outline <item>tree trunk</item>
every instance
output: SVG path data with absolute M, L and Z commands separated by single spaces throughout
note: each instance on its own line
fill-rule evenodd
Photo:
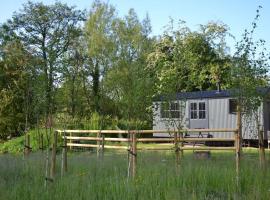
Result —
M 45 106 L 45 111 L 46 123 L 47 125 L 47 121 L 49 114 L 49 105 L 48 101 L 49 97 L 48 93 L 49 89 L 48 80 L 48 61 L 46 51 L 45 40 L 46 42 L 46 30 L 44 30 L 44 32 L 42 34 L 42 54 L 43 64 L 44 80 L 45 97 L 46 101 Z
M 89 94 L 87 90 L 86 82 L 87 84 L 87 82 L 85 73 L 81 73 L 81 75 L 83 82 L 83 89 L 86 100 L 89 107 L 91 107 L 90 95 Z
M 76 107 L 75 102 L 75 76 L 73 73 L 72 77 L 72 81 L 71 92 L 71 113 L 73 119 L 75 116 L 75 111 Z
M 99 94 L 100 87 L 99 83 L 100 73 L 98 60 L 94 65 L 94 69 L 92 74 L 93 82 L 93 88 L 92 86 L 94 101 L 94 110 L 97 112 L 99 112 L 100 108 L 99 110 L 99 99 L 100 101 Z

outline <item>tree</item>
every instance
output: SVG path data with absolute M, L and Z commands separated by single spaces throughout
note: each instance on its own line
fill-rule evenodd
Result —
M 86 52 L 84 51 L 83 38 L 82 36 L 74 39 L 71 44 L 68 50 L 63 57 L 63 63 L 61 69 L 61 87 L 58 88 L 57 95 L 57 104 L 60 111 L 66 112 L 71 115 L 73 119 L 77 116 L 82 116 L 86 113 L 90 111 L 89 109 L 90 105 L 87 105 L 84 100 L 84 89 L 83 85 L 84 79 L 83 67 L 85 62 Z
M 43 78 L 44 84 L 45 109 L 46 119 L 51 115 L 54 109 L 54 104 L 53 99 L 55 87 L 57 83 L 57 79 L 59 68 L 63 54 L 66 52 L 73 38 L 77 37 L 80 31 L 79 26 L 79 22 L 84 20 L 84 16 L 82 12 L 66 5 L 58 2 L 52 5 L 45 5 L 42 3 L 34 3 L 30 1 L 23 6 L 23 9 L 13 15 L 12 20 L 9 20 L 7 24 L 16 36 L 16 37 L 20 39 L 25 47 L 28 53 L 33 55 L 39 59 L 40 61 L 38 68 L 36 69 Z
M 32 90 L 29 83 L 32 76 L 30 63 L 31 57 L 26 51 L 23 46 L 19 41 L 15 40 L 15 41 L 6 42 L 1 48 L 0 69 L 0 99 L 1 103 L 0 108 L 0 138 L 6 139 L 8 135 L 9 136 L 17 136 L 21 134 L 27 128 L 29 128 L 29 121 L 31 121 L 31 112 L 30 108 L 33 104 L 32 99 L 33 99 Z
M 227 63 L 229 59 L 225 52 L 225 46 L 223 38 L 227 33 L 227 30 L 223 24 L 208 24 L 202 27 L 199 32 L 191 32 L 189 28 L 185 26 L 184 22 L 180 21 L 179 27 L 175 30 L 173 28 L 173 22 L 165 32 L 156 45 L 153 52 L 149 54 L 148 61 L 148 68 L 150 72 L 152 71 L 153 76 L 157 93 L 172 93 L 186 91 L 204 90 L 216 88 L 216 84 L 220 84 L 222 81 L 222 88 L 227 88 L 229 80 L 227 79 L 230 72 L 229 66 Z M 219 42 L 217 42 L 217 38 L 221 38 Z
M 235 54 L 233 58 L 232 77 L 232 88 L 234 92 L 235 97 L 238 102 L 238 111 L 242 117 L 244 115 L 252 118 L 256 125 L 256 134 L 259 139 L 259 146 L 261 147 L 263 158 L 264 160 L 263 138 L 262 125 L 259 118 L 260 107 L 266 98 L 269 98 L 268 94 L 269 90 L 264 91 L 264 87 L 269 87 L 268 79 L 269 65 L 270 58 L 264 45 L 266 41 L 262 40 L 255 42 L 253 38 L 259 17 L 259 12 L 261 8 L 260 6 L 256 11 L 257 13 L 252 25 L 251 31 L 245 30 L 243 37 L 241 41 L 237 43 L 236 48 Z M 242 138 L 241 124 L 240 125 L 240 137 Z M 241 122 L 244 120 L 241 118 Z
M 131 118 L 138 120 L 146 120 L 150 121 L 147 108 L 152 105 L 152 93 L 153 95 L 151 80 L 148 76 L 145 70 L 147 56 L 152 48 L 153 41 L 149 36 L 151 29 L 150 21 L 147 15 L 141 23 L 139 20 L 137 15 L 133 9 L 131 9 L 128 14 L 122 19 L 118 19 L 114 27 L 114 29 L 116 36 L 116 52 L 112 68 L 107 73 L 104 80 L 104 86 L 106 91 L 106 95 L 114 101 L 118 108 L 119 112 L 119 116 L 131 120 Z
M 89 16 L 85 25 L 85 39 L 87 43 L 87 64 L 84 71 L 86 78 L 84 84 L 91 86 L 92 90 L 91 89 L 92 94 L 91 96 L 95 103 L 92 106 L 94 111 L 100 112 L 100 102 L 101 88 L 100 83 L 107 70 L 111 67 L 112 63 L 112 56 L 115 48 L 113 27 L 116 18 L 115 13 L 115 8 L 107 3 L 102 3 L 99 1 L 95 1 L 92 6 Z

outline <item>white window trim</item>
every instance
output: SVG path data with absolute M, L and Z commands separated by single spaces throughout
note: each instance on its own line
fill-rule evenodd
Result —
M 194 102 L 190 102 L 190 106 L 189 111 L 190 120 L 205 120 L 207 119 L 206 115 L 207 116 L 206 102 L 204 101 L 192 101 Z M 205 108 L 204 110 L 200 110 L 199 108 L 199 104 L 201 103 L 204 103 L 204 108 Z M 205 114 L 204 118 L 200 118 L 200 111 L 204 111 L 205 113 Z M 192 118 L 191 116 L 191 112 L 194 111 L 192 112 L 196 111 L 196 118 Z M 192 107 L 191 104 L 196 104 L 196 110 L 192 110 L 191 108 Z

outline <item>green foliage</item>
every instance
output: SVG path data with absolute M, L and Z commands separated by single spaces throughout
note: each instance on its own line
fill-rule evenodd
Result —
M 54 126 L 55 128 L 64 130 L 65 129 L 73 129 L 92 130 L 116 130 L 120 129 L 124 130 L 131 129 L 147 129 L 151 128 L 148 122 L 133 118 L 127 119 L 122 118 L 122 119 L 108 115 L 101 115 L 96 112 L 93 112 L 90 117 L 86 118 L 73 118 L 69 115 L 59 115 L 55 116 L 54 121 L 55 122 Z
M 40 111 L 45 112 L 47 118 L 51 114 L 54 104 L 54 90 L 56 82 L 55 78 L 57 73 L 59 72 L 59 65 L 61 66 L 62 55 L 65 53 L 70 45 L 70 41 L 77 37 L 80 33 L 80 29 L 78 26 L 79 22 L 84 19 L 83 13 L 80 11 L 61 3 L 57 2 L 51 5 L 45 5 L 42 3 L 35 3 L 30 1 L 24 5 L 23 9 L 19 12 L 14 14 L 12 20 L 8 21 L 8 24 L 12 29 L 17 38 L 19 38 L 29 53 L 35 56 L 39 61 L 39 62 L 35 69 L 43 81 L 41 98 L 45 99 L 44 105 L 45 109 Z
M 83 118 L 77 119 L 72 117 L 68 115 L 59 115 L 54 117 L 54 125 L 55 129 L 67 130 L 68 129 L 94 130 L 116 130 L 121 129 L 125 130 L 130 129 L 147 129 L 151 128 L 147 122 L 148 121 L 143 121 L 136 119 L 129 119 L 131 120 L 123 119 L 119 119 L 115 117 L 98 115 L 100 114 L 93 112 L 90 118 Z M 36 128 L 36 129 L 31 130 L 27 133 L 30 135 L 30 145 L 33 152 L 40 150 L 41 146 L 41 137 L 43 137 L 43 149 L 46 149 L 51 139 L 48 142 L 47 137 L 52 137 L 52 135 L 47 135 L 49 130 L 44 129 L 44 128 L 40 129 Z M 24 148 L 25 135 L 5 141 L 2 143 L 0 143 L 0 153 L 22 153 Z M 58 139 L 61 141 L 61 138 Z
M 26 136 L 22 136 L 14 138 L 13 138 L 0 144 L 0 153 L 5 153 L 18 154 L 23 152 L 24 151 L 25 137 Z M 33 149 L 30 149 L 34 152 L 39 151 L 41 147 L 41 142 L 40 135 L 44 136 L 43 137 L 43 149 L 45 149 L 48 147 L 48 143 L 45 137 L 46 132 L 45 129 L 39 129 L 41 130 L 34 129 L 28 132 L 28 133 L 30 136 L 30 147 Z
M 149 36 L 149 30 L 151 30 L 149 19 L 146 17 L 141 23 L 139 20 L 137 15 L 132 8 L 124 18 L 125 19 L 118 19 L 115 25 L 117 53 L 112 67 L 105 76 L 104 82 L 104 90 L 106 91 L 106 95 L 112 98 L 116 105 L 118 112 L 118 116 L 127 119 L 131 119 L 131 118 L 143 120 L 150 120 L 149 112 L 146 110 L 152 103 L 152 95 L 153 93 L 151 80 L 145 71 L 146 59 L 146 55 L 150 52 L 153 43 Z
M 89 16 L 86 22 L 85 26 L 84 37 L 87 44 L 87 65 L 85 65 L 84 72 L 86 76 L 85 80 L 85 84 L 90 85 L 92 93 L 90 98 L 94 101 L 91 105 L 92 109 L 96 112 L 100 112 L 101 107 L 100 103 L 101 97 L 101 88 L 100 81 L 112 64 L 115 48 L 114 33 L 113 28 L 116 18 L 115 11 L 114 7 L 106 3 L 102 3 L 99 1 L 95 1 L 92 5 Z M 90 84 L 88 80 L 91 80 Z
M 6 103 L 2 106 L 6 106 L 0 112 L 3 124 L 0 125 L 1 138 L 5 138 L 8 134 L 15 135 L 22 134 L 22 130 L 31 127 L 34 122 L 33 118 L 40 115 L 44 116 L 48 119 L 55 107 L 54 98 L 55 84 L 60 84 L 56 79 L 57 73 L 59 73 L 63 54 L 66 52 L 70 44 L 70 41 L 79 35 L 80 31 L 78 23 L 84 19 L 82 12 L 59 2 L 51 5 L 45 5 L 42 3 L 36 3 L 29 1 L 23 7 L 20 11 L 14 13 L 12 19 L 1 25 L 0 32 L 0 37 L 1 75 L 0 73 L 1 83 L 5 83 L 7 79 L 13 76 L 13 85 L 10 84 L 6 86 L 1 85 L 2 96 L 11 103 Z M 22 125 L 23 117 L 26 122 Z M 7 89 L 5 87 L 11 88 L 14 90 Z M 11 50 L 8 46 L 12 46 Z
M 175 31 L 173 28 L 173 22 L 168 29 L 156 44 L 153 52 L 148 55 L 148 68 L 154 79 L 156 92 L 161 93 L 172 93 L 184 91 L 189 91 L 213 89 L 216 88 L 216 84 L 221 84 L 223 88 L 227 88 L 229 83 L 229 78 L 230 69 L 228 63 L 230 63 L 229 57 L 225 53 L 225 49 L 224 38 L 227 34 L 226 26 L 222 24 L 212 23 L 202 27 L 201 32 L 192 32 L 186 27 L 184 22 L 181 22 L 179 26 Z M 219 43 L 215 44 L 217 38 L 221 38 Z
M 0 138 L 5 138 L 8 136 L 15 136 L 20 135 L 25 128 L 25 116 L 28 115 L 28 106 L 31 102 L 30 96 L 29 94 L 30 90 L 29 83 L 31 75 L 31 69 L 29 61 L 31 56 L 26 52 L 24 48 L 20 42 L 15 40 L 8 42 L 0 48 L 0 52 L 2 53 L 2 59 L 0 59 L 0 103 L 1 101 L 0 110 Z
M 232 78 L 232 88 L 234 89 L 234 93 L 242 109 L 248 114 L 252 114 L 252 112 L 257 111 L 263 99 L 268 98 L 268 89 L 265 88 L 269 86 L 269 75 L 268 77 L 270 59 L 270 55 L 265 47 L 265 40 L 254 41 L 253 36 L 255 32 L 259 18 L 259 9 L 262 7 L 258 7 L 257 14 L 252 25 L 251 31 L 245 30 L 243 37 L 241 41 L 237 43 L 236 48 L 236 52 L 233 59 Z M 267 89 L 264 92 L 263 88 Z
M 25 137 L 23 136 L 19 136 L 21 137 L 18 137 L 7 142 L 1 143 L 0 146 L 0 153 L 14 153 L 12 154 L 23 152 L 24 147 Z

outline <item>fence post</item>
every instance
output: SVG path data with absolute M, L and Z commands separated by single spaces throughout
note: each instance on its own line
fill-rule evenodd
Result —
M 180 162 L 180 157 L 179 159 L 180 154 L 179 156 L 180 150 L 179 144 L 180 140 L 179 135 L 180 137 L 179 132 L 179 130 L 176 131 L 178 132 L 174 132 L 174 136 L 175 150 L 176 162 L 177 166 Z
M 52 150 L 51 163 L 50 176 L 52 180 L 54 179 L 56 170 L 56 156 L 57 140 L 57 131 L 55 131 L 53 135 L 53 139 Z
M 240 176 L 239 176 L 240 160 L 240 143 L 239 130 L 237 129 L 238 130 L 234 131 L 235 140 L 234 144 L 235 148 L 235 162 L 236 166 L 235 164 L 236 174 L 236 185 L 238 191 L 239 188 L 239 184 L 240 180 L 239 182 Z
M 48 177 L 49 165 L 49 152 L 50 150 L 48 146 L 46 153 L 46 158 L 45 173 L 45 179 L 44 186 L 47 187 L 47 181 L 51 179 Z
M 62 161 L 61 172 L 62 177 L 64 173 L 67 172 L 67 143 L 66 134 L 64 130 L 63 146 L 62 147 Z
M 180 163 L 180 149 L 179 145 L 180 141 L 179 134 L 179 129 L 178 131 L 174 133 L 174 137 L 175 149 L 175 155 L 176 167 L 178 173 L 178 167 Z
M 105 135 L 103 133 L 102 135 L 102 153 L 104 153 L 105 139 Z
M 265 156 L 264 141 L 264 132 L 263 130 L 259 130 L 258 136 L 259 142 L 259 146 L 260 162 L 263 166 L 265 162 Z
M 101 155 L 100 154 L 101 146 L 102 143 L 101 138 L 101 131 L 100 129 L 97 133 L 97 144 L 96 142 L 97 146 L 97 150 L 96 148 L 97 152 L 97 156 Z
M 175 152 L 179 152 L 178 139 L 178 132 L 174 132 L 174 140 Z
M 238 137 L 237 135 L 238 139 L 238 150 L 239 148 L 238 153 L 239 158 L 241 155 L 240 156 L 242 148 L 242 129 L 241 114 L 241 109 L 240 105 L 237 105 L 237 125 L 238 135 L 237 133 Z
M 30 136 L 28 133 L 25 135 L 25 139 L 24 152 L 25 155 L 29 155 L 31 149 L 30 144 Z
M 237 131 L 239 130 L 235 131 L 235 148 L 236 158 L 239 159 L 240 157 L 240 140 L 239 131 Z
M 137 131 L 133 131 L 132 134 L 132 139 L 133 137 L 132 144 L 132 176 L 135 177 L 136 175 L 136 165 L 137 149 Z
M 72 139 L 70 139 L 69 142 L 71 144 L 72 143 Z M 72 132 L 70 132 L 70 137 L 72 137 Z M 70 151 L 71 149 L 72 151 L 72 145 L 70 145 Z
M 179 147 L 181 154 L 182 157 L 183 155 L 184 150 L 181 148 L 184 146 L 184 142 L 183 138 L 184 140 L 183 133 L 181 130 L 178 134 L 180 135 L 178 135 L 180 143 L 180 145 Z
M 130 155 L 132 154 L 132 147 L 133 141 L 133 137 L 130 133 L 130 130 L 128 130 L 128 134 L 127 137 L 129 138 L 128 143 L 128 156 L 127 154 L 128 158 L 128 178 L 130 177 L 131 171 L 131 162 L 132 160 Z
M 43 134 L 42 132 L 40 136 L 41 138 L 41 149 L 43 152 L 44 148 L 44 139 Z

